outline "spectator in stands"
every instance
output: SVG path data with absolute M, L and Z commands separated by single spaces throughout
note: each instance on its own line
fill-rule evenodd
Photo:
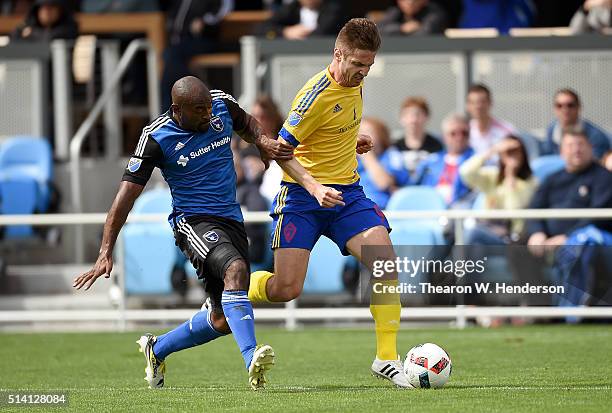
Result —
M 555 154 L 559 153 L 559 144 L 561 140 L 562 132 L 566 129 L 575 129 L 583 131 L 590 141 L 596 158 L 600 159 L 606 151 L 611 150 L 610 137 L 602 129 L 588 120 L 580 117 L 581 107 L 581 102 L 577 93 L 573 90 L 568 88 L 558 90 L 554 96 L 554 112 L 556 120 L 548 127 L 546 137 L 541 152 L 543 154 Z
M 612 27 L 612 0 L 586 0 L 580 9 L 577 10 L 570 23 L 570 27 L 574 34 L 579 34 L 593 32 L 601 32 L 605 29 Z
M 561 155 L 565 162 L 565 169 L 551 175 L 542 182 L 531 201 L 530 208 L 612 208 L 612 174 L 595 161 L 593 154 L 593 147 L 591 142 L 583 131 L 567 129 L 563 133 L 561 144 Z M 546 220 L 532 220 L 529 226 L 530 232 L 529 245 L 555 247 L 561 245 L 566 241 L 569 234 L 578 229 L 593 225 L 607 231 L 612 230 L 612 220 L 602 220 L 578 219 L 573 220 L 561 219 L 550 219 Z M 533 248 L 534 253 L 541 253 L 541 249 Z
M 467 111 L 470 117 L 470 146 L 478 153 L 483 154 L 490 150 L 495 144 L 507 136 L 516 133 L 515 127 L 508 122 L 503 120 L 494 118 L 491 114 L 492 102 L 492 96 L 489 88 L 482 84 L 473 84 L 468 90 L 466 102 Z
M 612 173 L 612 151 L 609 151 L 605 153 L 601 160 L 601 165 L 609 171 L 611 171 Z
M 612 220 L 596 220 L 587 218 L 569 220 L 565 219 L 531 220 L 528 226 L 531 235 L 528 242 L 530 251 L 537 256 L 541 256 L 548 252 L 555 254 L 555 275 L 557 284 L 561 283 L 566 286 L 566 292 L 559 302 L 560 305 L 587 305 L 585 292 L 590 293 L 590 287 L 594 282 L 591 265 L 597 260 L 594 254 L 598 251 L 591 246 L 612 246 Z M 595 161 L 592 144 L 584 132 L 575 129 L 564 131 L 561 140 L 561 155 L 565 161 L 565 169 L 551 175 L 544 181 L 536 192 L 530 204 L 530 208 L 612 208 L 612 173 L 604 168 Z
M 408 170 L 404 167 L 401 154 L 395 147 L 391 146 L 390 135 L 389 131 L 386 125 L 378 118 L 362 118 L 359 133 L 370 136 L 373 141 L 373 150 L 365 154 L 358 156 L 358 172 L 360 176 L 360 182 L 363 187 L 365 194 L 377 204 L 380 208 L 384 209 L 392 193 L 397 189 L 410 183 L 410 178 Z
M 249 147 L 240 151 L 239 155 L 241 170 L 241 174 L 237 175 L 237 186 L 236 199 L 243 210 L 250 211 L 269 211 L 269 203 L 262 195 L 259 190 L 265 169 L 257 149 Z M 269 246 L 266 242 L 268 227 L 264 222 L 257 224 L 246 224 L 245 228 L 249 242 L 249 258 L 251 263 L 259 263 L 263 261 Z
M 460 28 L 495 28 L 502 34 L 507 34 L 511 28 L 518 27 L 531 27 L 535 17 L 535 8 L 530 0 L 507 0 L 501 1 L 463 0 L 463 13 L 460 22 Z
M 584 0 L 565 0 L 561 1 L 557 0 L 532 0 L 536 7 L 537 15 L 534 24 L 535 27 L 567 27 L 570 23 L 571 18 L 579 7 L 583 4 Z
M 471 189 L 481 191 L 485 197 L 484 209 L 503 209 L 510 210 L 524 208 L 528 205 L 536 186 L 529 163 L 526 149 L 519 138 L 509 134 L 484 154 L 476 154 L 466 161 L 460 168 L 460 175 L 462 179 Z M 524 221 L 519 219 L 513 220 L 502 220 L 479 222 L 473 230 L 466 236 L 468 245 L 502 245 L 520 242 L 524 237 Z M 485 162 L 494 156 L 499 159 L 499 165 L 486 167 Z
M 288 40 L 302 40 L 312 36 L 318 36 L 333 35 L 337 34 L 342 26 L 348 19 L 341 6 L 340 2 L 332 0 L 295 0 L 288 4 L 285 4 L 273 14 L 271 18 L 262 24 L 258 31 L 259 34 L 270 39 L 279 38 L 284 38 Z
M 469 132 L 467 119 L 463 115 L 457 114 L 449 114 L 442 123 L 443 138 L 446 149 L 432 154 L 420 164 L 417 170 L 415 184 L 420 185 L 426 185 L 436 187 L 449 206 L 458 206 L 471 191 L 464 183 L 459 175 L 459 167 L 475 153 L 469 145 Z
M 152 12 L 159 11 L 160 9 L 158 0 L 123 0 L 119 1 L 115 0 L 82 0 L 80 8 L 82 12 L 89 13 L 114 13 L 137 12 Z
M 401 152 L 405 167 L 413 176 L 416 171 L 418 166 L 429 154 L 441 151 L 443 149 L 442 145 L 438 139 L 427 132 L 426 128 L 430 113 L 429 105 L 425 99 L 421 97 L 409 97 L 403 102 L 400 114 L 400 122 L 403 127 L 401 138 L 393 145 Z
M 270 96 L 265 95 L 257 98 L 251 108 L 251 114 L 262 126 L 269 137 L 276 137 L 282 126 L 284 120 L 277 105 Z M 276 162 L 272 161 L 268 169 L 265 171 L 260 189 L 261 194 L 271 203 L 280 189 L 280 183 L 282 179 L 283 172 Z
M 438 5 L 428 0 L 397 0 L 395 6 L 388 9 L 379 25 L 382 34 L 387 35 L 422 35 L 441 34 L 447 27 L 447 18 L 444 10 Z
M 220 47 L 218 38 L 220 21 L 233 9 L 233 0 L 182 0 L 170 2 L 166 22 L 169 39 L 169 44 L 163 54 L 164 62 L 161 85 L 162 101 L 162 111 L 167 110 L 171 105 L 170 93 L 173 83 L 179 79 L 190 74 L 188 65 L 191 58 L 196 55 L 218 51 Z
M 50 41 L 54 39 L 75 39 L 78 35 L 78 24 L 74 18 L 72 10 L 66 0 L 36 0 L 28 13 L 24 22 L 15 29 L 11 36 L 13 40 L 34 41 Z

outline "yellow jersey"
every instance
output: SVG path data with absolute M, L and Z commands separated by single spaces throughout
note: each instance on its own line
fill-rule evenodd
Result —
M 338 184 L 343 185 L 355 183 L 359 178 L 357 171 L 356 147 L 357 137 L 363 109 L 362 94 L 362 84 L 355 87 L 343 87 L 334 80 L 328 67 L 311 78 L 299 92 L 292 103 L 291 110 L 278 135 L 295 147 L 294 155 L 298 162 L 321 184 Z M 284 172 L 283 181 L 296 182 Z

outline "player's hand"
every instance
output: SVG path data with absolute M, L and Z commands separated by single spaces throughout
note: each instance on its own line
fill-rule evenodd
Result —
M 359 134 L 357 138 L 357 143 L 356 150 L 357 154 L 364 154 L 372 150 L 374 146 L 373 141 L 373 140 L 370 136 L 362 134 Z
M 294 147 L 284 142 L 277 140 L 271 139 L 264 135 L 262 135 L 256 143 L 261 155 L 262 160 L 266 165 L 268 160 L 286 161 L 291 160 L 293 156 Z
M 326 208 L 331 208 L 338 205 L 344 206 L 345 204 L 341 195 L 342 193 L 333 188 L 322 185 L 320 185 L 314 192 L 313 196 L 316 198 L 320 206 Z
M 103 275 L 107 278 L 109 278 L 113 267 L 112 255 L 101 252 L 93 268 L 89 271 L 75 278 L 73 282 L 73 287 L 78 290 L 85 286 L 85 290 L 88 290 L 91 286 L 99 277 Z

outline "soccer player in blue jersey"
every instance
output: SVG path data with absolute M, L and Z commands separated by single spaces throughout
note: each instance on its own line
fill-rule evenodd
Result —
M 311 250 L 322 234 L 335 242 L 344 255 L 351 254 L 372 271 L 374 262 L 373 254 L 364 253 L 361 248 L 377 246 L 376 259 L 396 260 L 388 233 L 390 229 L 389 224 L 378 206 L 366 197 L 359 183 L 356 154 L 372 150 L 372 138 L 358 133 L 363 107 L 363 81 L 369 72 L 381 43 L 379 32 L 372 21 L 362 18 L 350 20 L 337 35 L 331 64 L 309 80 L 296 95 L 289 114 L 279 134 L 279 139 L 295 147 L 294 159 L 277 162 L 285 172 L 280 190 L 272 206 L 271 214 L 274 220 L 272 245 L 275 265 L 274 272 L 259 271 L 252 274 L 248 295 L 252 302 L 285 302 L 300 296 L 304 283 Z M 377 350 L 371 369 L 373 374 L 403 388 L 411 388 L 398 357 L 396 342 L 401 310 L 399 295 L 392 293 L 372 294 L 369 306 L 375 322 Z M 383 290 L 392 291 L 397 282 L 397 273 L 390 272 L 375 282 L 389 286 Z
M 89 289 L 99 276 L 109 277 L 113 266 L 112 253 L 118 235 L 136 199 L 140 195 L 154 168 L 160 169 L 171 190 L 173 210 L 169 217 L 177 244 L 195 267 L 210 297 L 210 307 L 198 312 L 187 321 L 172 331 L 158 337 L 146 333 L 137 342 L 146 359 L 146 380 L 151 388 L 160 388 L 164 386 L 165 360 L 170 353 L 206 343 L 219 337 L 232 333 L 241 351 L 248 373 L 250 386 L 255 390 L 264 387 L 266 380 L 264 375 L 274 364 L 274 350 L 268 345 L 256 345 L 253 310 L 247 295 L 249 280 L 248 243 L 240 207 L 236 201 L 236 179 L 230 142 L 233 130 L 247 141 L 257 146 L 265 163 L 270 158 L 279 161 L 291 159 L 293 148 L 265 136 L 258 122 L 244 111 L 230 95 L 218 90 L 210 90 L 196 77 L 186 77 L 177 81 L 172 88 L 172 108 L 144 128 L 134 153 L 128 163 L 118 192 L 106 220 L 98 259 L 91 270 L 75 278 L 73 287 Z

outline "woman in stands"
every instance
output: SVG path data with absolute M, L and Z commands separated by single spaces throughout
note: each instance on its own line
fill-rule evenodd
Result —
M 527 206 L 536 188 L 536 183 L 529 165 L 526 149 L 521 140 L 515 136 L 510 135 L 483 154 L 476 154 L 466 161 L 460 168 L 460 174 L 463 181 L 471 188 L 482 192 L 485 198 L 484 203 L 484 209 L 519 209 Z M 466 240 L 468 245 L 503 245 L 524 242 L 524 232 L 525 224 L 523 220 L 515 219 L 511 220 L 480 221 L 473 229 L 468 232 Z M 496 156 L 500 157 L 498 166 L 484 166 L 488 160 Z

